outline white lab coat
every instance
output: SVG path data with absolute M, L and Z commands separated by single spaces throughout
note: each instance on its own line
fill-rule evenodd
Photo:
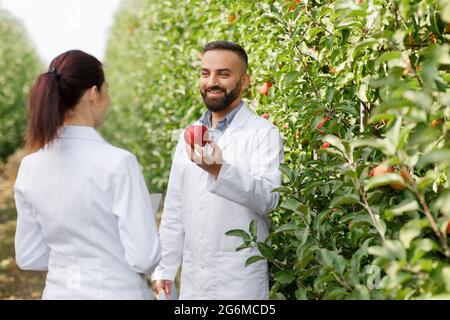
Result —
M 129 152 L 106 143 L 94 128 L 80 126 L 70 126 L 62 128 L 60 135 L 53 143 L 26 157 L 22 160 L 15 186 L 15 197 L 18 215 L 15 241 L 16 261 L 20 269 L 48 271 L 43 299 L 152 299 L 152 294 L 143 275 L 152 273 L 160 258 L 160 246 L 156 224 L 146 186 L 138 163 L 134 155 Z
M 242 229 L 247 231 L 252 220 L 256 218 L 258 241 L 262 241 L 267 237 L 270 225 L 267 214 L 276 207 L 280 194 L 271 191 L 282 183 L 279 165 L 283 158 L 283 148 L 281 138 L 277 129 L 272 123 L 255 115 L 244 104 L 217 143 L 223 151 L 224 162 L 217 180 L 188 159 L 185 149 L 185 142 L 181 135 L 174 155 L 160 228 L 160 235 L 162 250 L 161 260 L 151 279 L 174 279 L 178 268 L 182 260 L 182 269 L 180 287 L 180 299 L 267 299 L 269 290 L 267 261 L 261 260 L 245 268 L 246 259 L 260 253 L 254 248 L 235 251 L 243 243 L 240 237 L 225 236 L 226 232 L 233 229 Z

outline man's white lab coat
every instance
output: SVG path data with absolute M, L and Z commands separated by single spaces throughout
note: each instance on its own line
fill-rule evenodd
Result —
M 240 237 L 225 236 L 226 232 L 233 229 L 248 230 L 251 221 L 256 218 L 257 224 L 258 241 L 263 241 L 268 234 L 270 223 L 267 215 L 277 204 L 279 196 L 273 189 L 281 185 L 281 174 L 278 167 L 283 157 L 283 148 L 279 132 L 273 124 L 251 112 L 244 103 L 222 136 L 216 142 L 223 151 L 224 162 L 217 180 L 188 159 L 182 134 L 178 143 L 174 156 L 160 229 L 162 252 L 161 261 L 154 273 L 152 279 L 174 279 L 178 268 L 182 260 L 180 299 L 267 299 L 269 290 L 267 262 L 263 259 L 245 268 L 246 259 L 260 253 L 254 248 L 235 251 L 243 243 Z

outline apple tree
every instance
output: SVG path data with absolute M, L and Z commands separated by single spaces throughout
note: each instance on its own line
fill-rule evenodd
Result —
M 249 226 L 249 230 L 229 231 L 228 236 L 242 236 L 245 245 L 258 247 L 261 256 L 250 259 L 248 263 L 264 257 L 271 265 L 271 299 L 403 299 L 450 298 L 450 255 L 448 238 L 450 214 L 450 145 L 448 141 L 450 125 L 449 55 L 450 25 L 450 4 L 443 0 L 283 0 L 236 1 L 224 0 L 149 1 L 126 0 L 117 14 L 108 50 L 107 64 L 114 104 L 104 132 L 110 140 L 132 150 L 140 159 L 150 189 L 163 191 L 167 183 L 172 153 L 179 130 L 200 116 L 204 109 L 197 86 L 200 49 L 211 40 L 228 39 L 242 44 L 248 52 L 253 86 L 246 92 L 246 99 L 253 110 L 278 126 L 284 137 L 285 161 L 281 168 L 283 176 L 280 205 L 271 215 L 272 231 L 267 240 L 256 239 L 254 225 Z
M 27 94 L 41 65 L 35 51 L 28 38 L 22 25 L 5 11 L 0 8 L 0 101 L 0 117 L 2 121 L 0 128 L 0 160 L 5 160 L 7 156 L 11 155 L 23 142 L 23 134 L 25 130 L 27 119 L 26 107 L 27 103 Z

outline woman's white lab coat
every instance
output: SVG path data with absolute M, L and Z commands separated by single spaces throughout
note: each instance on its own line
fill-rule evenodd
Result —
M 59 137 L 53 143 L 26 157 L 22 160 L 15 186 L 15 198 L 18 214 L 15 241 L 16 261 L 21 270 L 48 270 L 43 299 L 152 299 L 152 294 L 143 275 L 152 273 L 160 258 L 160 243 L 147 189 L 138 163 L 134 155 L 129 152 L 106 143 L 94 128 L 79 126 L 67 126 L 62 129 Z
M 224 162 L 217 180 L 188 159 L 182 134 L 178 143 L 174 156 L 160 229 L 162 252 L 161 261 L 153 275 L 153 279 L 173 279 L 182 260 L 180 299 L 267 299 L 269 290 L 267 262 L 263 259 L 245 268 L 245 261 L 251 256 L 260 254 L 255 248 L 235 251 L 243 243 L 240 237 L 225 236 L 226 232 L 233 229 L 248 230 L 251 221 L 256 218 L 258 241 L 262 241 L 267 237 L 270 224 L 267 215 L 277 204 L 279 196 L 273 189 L 280 186 L 281 182 L 279 164 L 283 157 L 283 148 L 279 132 L 273 124 L 252 113 L 244 104 L 217 143 L 223 151 Z

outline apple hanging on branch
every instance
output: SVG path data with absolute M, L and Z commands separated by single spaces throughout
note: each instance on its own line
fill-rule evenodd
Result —
M 269 94 L 269 90 L 272 86 L 273 85 L 270 81 L 266 81 L 266 83 L 265 81 L 260 89 L 260 94 L 266 96 Z
M 194 147 L 194 144 L 200 145 L 201 147 L 205 146 L 208 140 L 208 129 L 206 126 L 202 125 L 190 125 L 189 127 L 185 129 L 184 134 L 184 138 L 186 143 L 190 145 L 192 147 Z

